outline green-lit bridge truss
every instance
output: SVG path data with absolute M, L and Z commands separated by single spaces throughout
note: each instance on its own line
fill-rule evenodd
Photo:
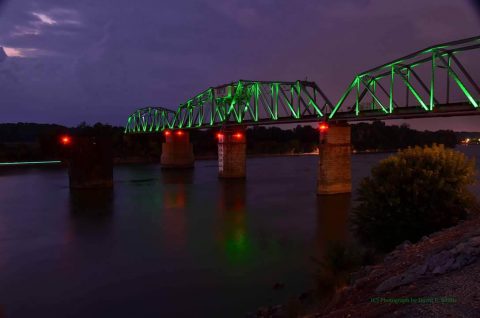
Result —
M 316 83 L 307 81 L 285 82 L 252 81 L 244 80 L 210 88 L 183 103 L 175 110 L 159 107 L 148 107 L 139 109 L 129 116 L 125 133 L 152 133 L 166 130 L 218 127 L 228 125 L 245 125 L 342 120 L 346 121 L 446 116 L 480 115 L 480 88 L 472 74 L 480 74 L 480 36 L 472 38 L 436 45 L 359 74 L 355 77 L 337 103 L 333 104 Z

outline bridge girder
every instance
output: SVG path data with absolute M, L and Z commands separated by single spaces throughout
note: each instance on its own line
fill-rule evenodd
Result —
M 477 81 L 469 72 L 459 57 L 468 52 L 478 53 L 480 46 L 480 36 L 457 41 L 436 45 L 411 54 L 356 75 L 337 103 L 333 104 L 316 83 L 307 81 L 285 82 L 241 80 L 215 87 L 211 87 L 180 105 L 175 111 L 159 107 L 148 107 L 139 109 L 130 115 L 124 133 L 153 133 L 165 130 L 220 127 L 226 125 L 247 125 L 340 120 L 345 121 L 447 116 L 475 115 L 480 114 L 480 88 Z M 460 96 L 460 100 L 452 100 L 455 88 Z M 440 71 L 445 77 L 443 84 L 439 84 Z M 405 91 L 404 98 L 400 97 L 400 90 Z

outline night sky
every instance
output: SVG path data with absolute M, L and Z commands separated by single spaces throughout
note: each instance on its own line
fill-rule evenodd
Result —
M 480 30 L 480 15 L 474 1 L 462 0 L 178 0 L 75 0 L 0 0 L 0 78 L 0 122 L 37 122 L 76 125 L 83 121 L 90 123 L 101 122 L 123 125 L 131 111 L 146 106 L 161 106 L 175 109 L 177 105 L 208 87 L 240 79 L 285 80 L 307 79 L 316 81 L 333 101 L 337 101 L 355 74 L 430 45 L 478 35 Z M 479 117 L 411 121 L 413 127 L 424 129 L 480 130 Z

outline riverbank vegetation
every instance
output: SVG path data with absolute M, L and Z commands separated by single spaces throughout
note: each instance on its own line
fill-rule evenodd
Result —
M 76 127 L 70 128 L 58 125 L 23 123 L 15 124 L 0 124 L 0 161 L 50 160 L 59 158 L 58 136 L 65 133 L 76 134 L 106 135 L 112 138 L 115 157 L 120 161 L 142 162 L 157 162 L 161 154 L 161 145 L 163 137 L 157 134 L 124 135 L 124 127 L 115 127 L 98 123 L 92 126 L 82 123 Z M 434 132 L 413 130 L 406 125 L 396 126 L 389 126 L 381 122 L 352 124 L 352 147 L 354 151 L 393 151 L 410 146 L 419 145 L 443 144 L 447 147 L 454 147 L 459 141 L 456 135 L 453 131 L 442 130 Z M 317 150 L 318 144 L 318 130 L 310 125 L 302 126 L 298 125 L 294 128 L 284 129 L 277 127 L 254 126 L 247 129 L 247 152 L 252 155 L 285 154 L 294 154 L 311 153 Z M 215 157 L 217 153 L 217 142 L 215 136 L 219 129 L 191 130 L 191 138 L 196 156 L 201 157 Z
M 405 240 L 416 242 L 423 236 L 430 234 L 441 229 L 456 225 L 461 220 L 465 220 L 476 199 L 467 187 L 476 181 L 474 160 L 470 160 L 462 153 L 436 145 L 429 147 L 418 147 L 406 149 L 382 161 L 372 169 L 371 176 L 364 179 L 358 189 L 358 204 L 353 212 L 353 221 L 357 236 L 366 244 L 384 252 L 388 251 Z

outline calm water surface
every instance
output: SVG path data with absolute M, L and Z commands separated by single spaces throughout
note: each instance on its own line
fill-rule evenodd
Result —
M 247 182 L 225 182 L 218 179 L 216 161 L 198 161 L 194 170 L 179 172 L 162 171 L 158 165 L 116 166 L 114 173 L 115 185 L 112 191 L 69 191 L 66 171 L 60 168 L 0 169 L 0 304 L 8 317 L 240 317 L 262 305 L 281 303 L 311 287 L 314 267 L 310 258 L 321 255 L 328 241 L 345 239 L 348 235 L 346 224 L 351 203 L 351 196 L 316 197 L 315 192 L 317 156 L 249 159 Z M 353 186 L 357 185 L 361 178 L 369 174 L 371 166 L 388 155 L 353 155 Z M 480 147 L 460 148 L 471 156 L 480 154 Z M 285 288 L 279 291 L 271 289 L 276 282 L 285 283 Z M 479 185 L 473 189 L 480 196 Z

